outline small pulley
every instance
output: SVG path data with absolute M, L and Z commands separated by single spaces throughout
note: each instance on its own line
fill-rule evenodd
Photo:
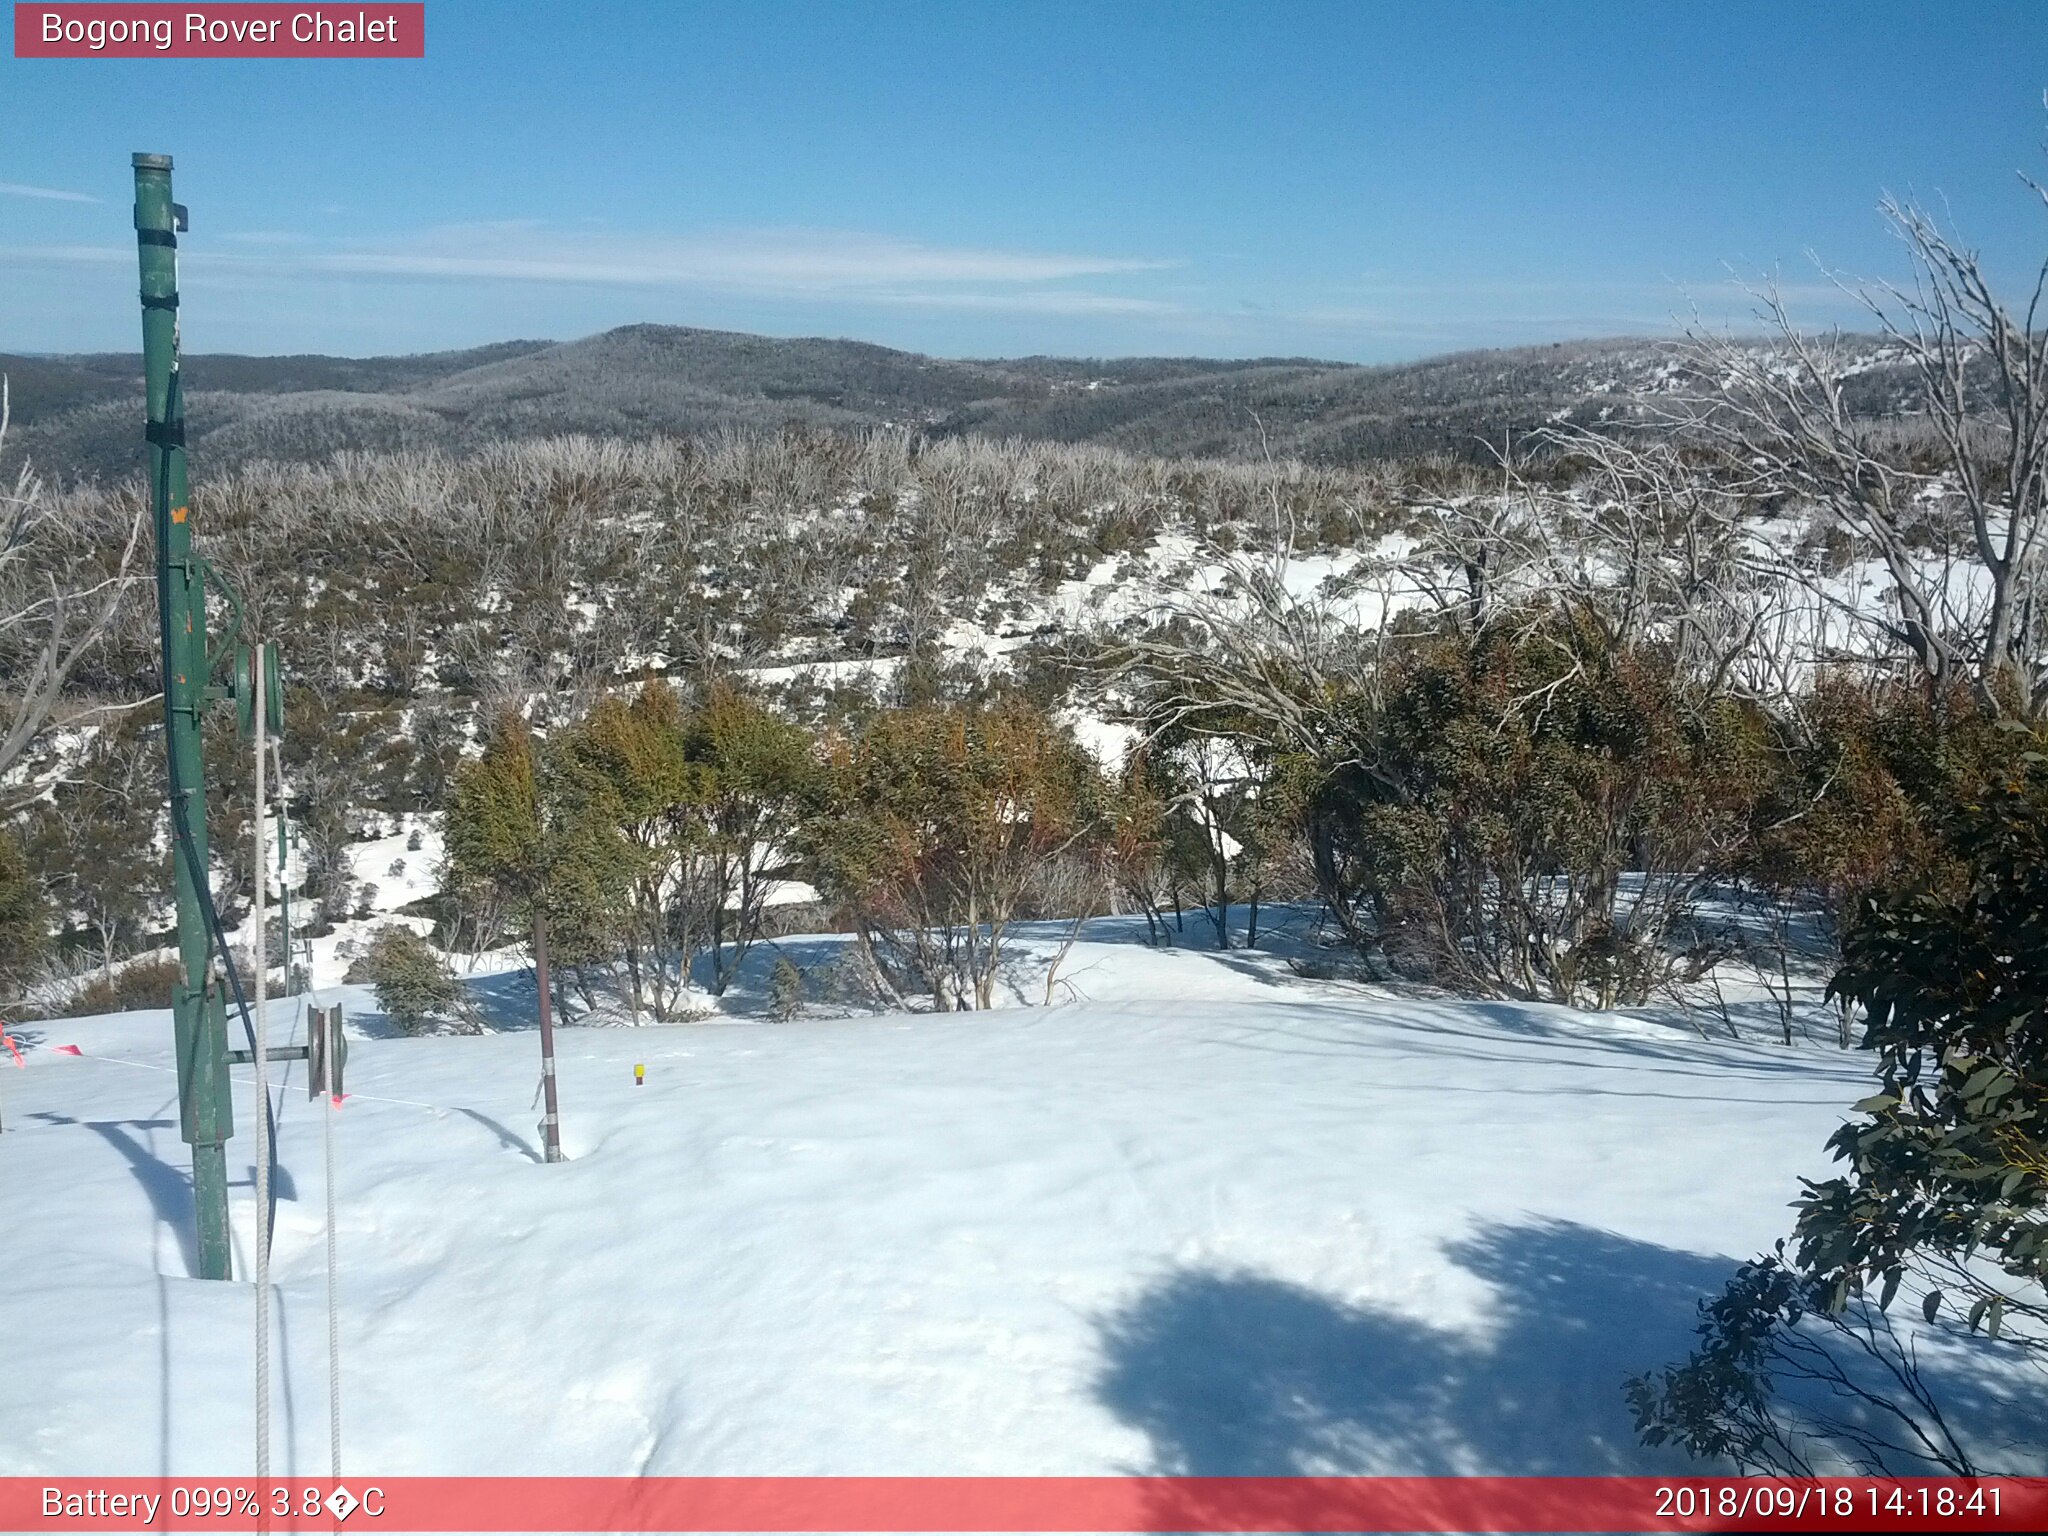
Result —
M 307 1067 L 308 1099 L 317 1099 L 324 1091 L 337 1099 L 344 1096 L 344 1070 L 348 1051 L 341 1004 L 337 1003 L 325 1008 L 313 1004 L 308 1006 Z
M 242 642 L 237 645 L 234 663 L 233 695 L 239 729 L 245 741 L 254 735 L 255 705 L 254 679 L 257 648 Z M 282 737 L 283 701 L 281 658 L 276 642 L 265 642 L 261 647 L 265 710 L 266 735 Z

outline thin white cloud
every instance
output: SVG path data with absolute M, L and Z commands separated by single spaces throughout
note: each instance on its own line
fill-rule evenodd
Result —
M 1736 275 L 1703 280 L 1661 278 L 1654 280 L 1548 280 L 1522 279 L 1422 282 L 1369 280 L 1336 285 L 1331 293 L 1369 300 L 1402 301 L 1424 300 L 1463 305 L 1508 303 L 1521 310 L 1536 305 L 1604 303 L 1609 306 L 1684 304 L 1688 299 L 1705 304 L 1746 303 L 1768 287 L 1790 303 L 1838 305 L 1857 303 L 1858 285 L 1825 281 L 1783 282 L 1764 274 L 1752 279 Z
M 65 245 L 61 246 L 0 246 L 0 261 L 60 265 L 99 265 L 115 262 L 132 262 L 135 258 L 134 247 Z
M 96 196 L 79 192 L 0 181 L 0 195 L 55 201 L 96 204 L 103 200 Z
M 738 230 L 683 237 L 656 237 L 553 229 L 530 221 L 443 227 L 408 239 L 327 252 L 307 261 L 329 270 L 379 276 L 556 283 L 699 287 L 781 294 L 823 293 L 913 285 L 965 283 L 1029 284 L 1160 270 L 1175 264 L 1157 260 L 941 245 L 861 232 L 818 230 Z
M 974 311 L 993 311 L 1053 315 L 1176 315 L 1182 312 L 1179 305 L 1141 297 L 1070 289 L 1052 289 L 999 292 L 923 291 L 894 291 L 866 292 L 851 289 L 840 296 L 852 301 L 897 307 Z
M 1171 316 L 1183 307 L 1159 298 L 1071 286 L 1076 279 L 1112 279 L 1163 271 L 1179 264 L 1162 260 L 941 245 L 870 233 L 816 230 L 738 230 L 672 237 L 565 230 L 526 220 L 442 226 L 395 239 L 336 244 L 265 229 L 219 235 L 214 247 L 187 248 L 185 280 L 203 285 L 215 277 L 296 281 L 436 281 L 666 289 L 747 297 L 913 309 L 1057 316 Z M 78 265 L 133 261 L 131 247 L 45 246 L 0 248 L 0 262 Z
M 1738 281 L 1726 276 L 1688 284 L 1663 278 L 1577 281 L 1515 276 L 1433 280 L 1370 271 L 1322 290 L 1233 303 L 1180 261 L 934 243 L 876 233 L 806 229 L 737 229 L 665 236 L 516 220 L 446 225 L 393 236 L 321 240 L 295 232 L 256 229 L 220 235 L 184 251 L 187 285 L 299 292 L 347 283 L 364 293 L 394 284 L 528 285 L 592 290 L 678 294 L 719 301 L 1134 324 L 1166 335 L 1221 338 L 1235 346 L 1309 352 L 1356 351 L 1360 342 L 1438 347 L 1619 334 L 1672 334 L 1691 322 L 1743 325 L 1755 306 Z M 0 248 L 1 265 L 130 266 L 134 247 L 121 243 Z M 1847 312 L 1854 302 L 1831 285 L 1807 282 L 1783 290 L 1811 319 Z

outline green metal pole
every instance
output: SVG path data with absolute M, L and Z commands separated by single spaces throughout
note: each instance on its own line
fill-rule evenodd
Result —
M 147 449 L 155 532 L 157 582 L 161 625 L 168 775 L 181 975 L 173 1001 L 182 1137 L 192 1148 L 198 1264 L 202 1278 L 231 1279 L 225 1148 L 233 1124 L 226 1055 L 224 996 L 212 980 L 201 883 L 209 877 L 200 726 L 208 683 L 204 572 L 193 556 L 179 368 L 177 241 L 169 156 L 137 154 L 133 157 L 147 404 Z

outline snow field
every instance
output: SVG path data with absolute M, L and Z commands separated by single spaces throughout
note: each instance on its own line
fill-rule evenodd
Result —
M 360 1038 L 338 1124 L 345 1468 L 378 1473 L 973 1474 L 1653 1471 L 1682 1464 L 1634 1443 L 1620 1381 L 1684 1354 L 1697 1299 L 1787 1230 L 1796 1174 L 1826 1170 L 1825 1139 L 1866 1081 L 1858 1056 L 1703 1040 L 1664 1023 L 1534 1006 L 1423 1001 L 1296 977 L 1266 953 L 1145 950 L 1107 919 L 1068 958 L 1074 1004 L 983 1013 L 560 1031 L 567 1165 L 539 1163 L 534 1034 L 378 1039 L 372 998 L 343 989 Z M 8 1234 L 10 1323 L 0 1350 L 0 1474 L 224 1473 L 248 1467 L 252 1445 L 249 1287 L 188 1279 L 188 1152 L 178 1138 L 166 1015 L 132 1014 L 29 1026 L 28 1068 L 4 1079 L 0 1228 Z M 281 1474 L 324 1472 L 326 1435 L 318 1109 L 292 1081 L 282 1089 L 274 1450 Z M 247 1185 L 253 1137 L 230 1144 L 232 1177 Z

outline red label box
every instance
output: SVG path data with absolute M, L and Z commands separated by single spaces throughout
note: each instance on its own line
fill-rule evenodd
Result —
M 2034 1531 L 2048 1529 L 2048 1479 L 1826 1479 L 1483 1476 L 1467 1477 L 378 1477 L 358 1474 L 340 1486 L 325 1477 L 266 1482 L 185 1478 L 0 1478 L 0 1532 L 89 1532 L 357 1532 L 1104 1533 L 1473 1532 L 1540 1533 Z
M 55 3 L 14 5 L 14 51 L 16 58 L 423 58 L 425 50 L 425 4 L 358 0 L 354 3 L 279 4 L 271 3 L 183 4 Z

